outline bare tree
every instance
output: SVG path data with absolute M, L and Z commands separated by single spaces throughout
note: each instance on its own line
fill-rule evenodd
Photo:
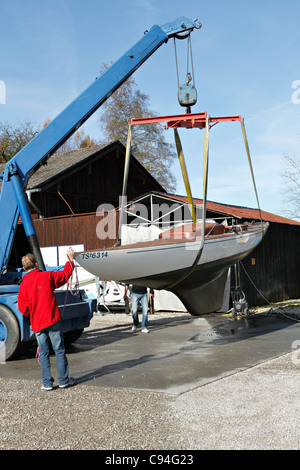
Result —
M 0 162 L 4 163 L 8 161 L 17 153 L 38 133 L 38 129 L 33 123 L 28 120 L 25 121 L 15 126 L 15 127 L 8 123 L 0 123 Z
M 50 119 L 47 119 L 40 128 L 28 120 L 15 126 L 8 123 L 0 123 L 0 163 L 5 163 L 11 159 L 15 155 L 37 134 L 50 123 Z M 69 138 L 60 148 L 59 151 L 67 151 L 79 148 L 97 145 L 96 141 L 85 134 L 83 128 L 76 131 L 74 135 Z
M 284 208 L 290 218 L 295 219 L 300 219 L 300 159 L 296 156 L 284 155 L 284 164 L 285 168 L 282 174 L 286 182 L 285 196 L 285 200 L 288 206 Z
M 139 118 L 148 117 L 157 114 L 149 110 L 149 97 L 138 89 L 134 78 L 130 77 L 119 89 L 115 91 L 107 101 L 102 106 L 99 121 L 104 134 L 104 138 L 101 143 L 106 144 L 118 140 L 125 146 L 127 141 L 128 123 L 131 118 Z M 175 178 L 171 171 L 171 167 L 176 156 L 173 145 L 166 141 L 163 129 L 157 124 L 132 126 L 132 134 L 131 149 L 132 153 L 139 161 L 160 183 L 166 190 L 171 191 L 175 190 L 176 184 Z M 102 71 L 108 67 L 104 66 Z
M 89 136 L 85 134 L 84 128 L 82 127 L 82 128 L 77 130 L 58 150 L 60 152 L 70 151 L 75 149 L 97 145 L 97 141 Z M 51 121 L 52 120 L 48 119 L 43 123 L 43 128 L 45 128 Z

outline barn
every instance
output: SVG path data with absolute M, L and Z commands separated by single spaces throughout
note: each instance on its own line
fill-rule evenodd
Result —
M 60 246 L 83 245 L 85 250 L 112 246 L 116 241 L 118 233 L 108 234 L 107 239 L 100 239 L 97 234 L 97 225 L 104 216 L 96 210 L 104 204 L 114 209 L 119 207 L 119 197 L 122 191 L 125 156 L 125 147 L 118 141 L 105 146 L 94 146 L 66 152 L 58 152 L 51 157 L 46 165 L 41 167 L 29 180 L 27 190 L 28 199 L 32 208 L 32 215 L 41 247 L 56 247 L 58 252 Z M 300 298 L 300 286 L 298 272 L 300 261 L 300 249 L 299 245 L 300 223 L 295 221 L 262 211 L 262 219 L 270 223 L 269 229 L 262 243 L 232 271 L 230 286 L 232 291 L 238 286 L 244 292 L 248 302 L 252 307 L 283 300 Z M 167 193 L 164 189 L 142 165 L 132 155 L 130 166 L 127 196 L 129 203 L 128 207 L 132 207 L 136 201 L 142 201 L 151 213 L 151 200 L 172 206 L 175 202 L 187 207 L 187 197 Z M 259 211 L 252 208 L 233 206 L 207 201 L 207 217 L 215 219 L 232 218 L 235 224 L 253 220 L 260 220 Z M 19 266 L 21 256 L 29 250 L 21 221 L 18 228 L 10 262 L 12 268 Z M 116 226 L 118 226 L 118 210 L 113 210 Z M 194 199 L 195 207 L 201 207 L 202 200 Z M 57 260 L 59 265 L 59 254 Z
M 119 197 L 122 192 L 124 163 L 125 159 L 125 147 L 117 141 L 105 146 L 93 146 L 65 152 L 58 152 L 51 156 L 46 165 L 40 167 L 29 179 L 26 193 L 32 210 L 32 215 L 39 241 L 41 247 L 83 244 L 87 250 L 94 247 L 99 243 L 95 228 L 99 220 L 97 213 L 97 208 L 104 203 L 115 208 L 119 206 Z M 131 199 L 149 191 L 166 191 L 139 162 L 133 155 L 131 155 L 127 195 Z M 10 259 L 10 268 L 20 267 L 20 259 L 29 249 L 21 221 L 20 221 Z M 4 163 L 0 168 L 0 172 L 4 170 Z
M 299 267 L 300 263 L 300 222 L 285 218 L 265 211 L 261 211 L 262 220 L 269 222 L 269 229 L 261 244 L 237 266 L 231 271 L 231 292 L 238 286 L 245 295 L 248 303 L 253 307 L 290 299 L 300 299 Z M 206 217 L 221 222 L 226 218 L 234 224 L 242 224 L 248 222 L 261 220 L 259 210 L 251 208 L 227 205 L 207 200 Z M 149 199 L 147 205 L 157 203 L 161 205 L 168 203 L 171 209 L 175 202 L 188 206 L 188 201 L 187 197 L 164 193 L 144 195 L 144 200 Z M 192 199 L 196 208 L 202 208 L 202 199 Z

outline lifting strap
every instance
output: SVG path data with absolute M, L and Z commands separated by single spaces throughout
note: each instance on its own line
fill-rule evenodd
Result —
M 206 120 L 205 134 L 204 141 L 203 166 L 203 207 L 202 226 L 200 243 L 198 251 L 194 261 L 192 265 L 188 270 L 183 276 L 173 283 L 167 286 L 163 287 L 163 289 L 168 289 L 172 288 L 177 285 L 190 276 L 190 275 L 195 269 L 201 256 L 203 250 L 204 244 L 205 231 L 206 209 L 207 187 L 208 167 L 209 145 L 209 128 L 210 124 L 209 122 L 209 118 L 207 115 Z
M 123 219 L 126 195 L 129 170 L 130 159 L 131 139 L 131 124 L 129 121 L 128 127 L 127 142 L 126 147 L 125 162 L 124 167 L 123 184 L 121 202 L 121 208 L 119 214 L 119 221 L 118 236 L 117 245 L 120 244 L 121 240 L 121 230 Z
M 173 283 L 167 286 L 163 287 L 163 289 L 170 289 L 177 285 L 187 278 L 195 269 L 198 263 L 202 253 L 204 245 L 205 235 L 206 206 L 207 200 L 208 168 L 209 144 L 209 140 L 210 118 L 206 114 L 203 159 L 203 210 L 201 235 L 199 249 L 192 265 L 183 276 Z M 174 127 L 175 142 L 182 172 L 193 222 L 196 222 L 196 216 L 189 181 L 182 148 L 178 132 L 176 127 Z M 119 223 L 118 244 L 120 244 L 121 236 L 121 229 L 124 209 L 128 178 L 130 159 L 131 133 L 131 122 L 129 122 L 126 150 L 124 171 L 122 195 Z M 250 169 L 260 216 L 261 222 L 262 224 L 262 218 L 255 181 L 250 155 L 249 147 L 244 124 L 244 120 L 239 117 L 231 120 L 240 120 Z M 212 122 L 220 122 L 220 118 L 213 118 Z
M 189 203 L 189 206 L 192 217 L 193 222 L 196 223 L 196 217 L 195 210 L 192 197 L 190 185 L 187 172 L 183 151 L 177 128 L 174 128 L 175 141 L 179 160 L 183 177 L 186 190 Z
M 251 160 L 249 147 L 245 129 L 244 120 L 245 119 L 241 119 L 241 123 L 242 131 L 244 139 L 245 146 L 248 159 L 249 167 L 250 167 L 251 175 L 257 202 L 260 218 L 261 224 L 262 222 L 262 216 L 259 202 L 254 175 L 252 164 Z

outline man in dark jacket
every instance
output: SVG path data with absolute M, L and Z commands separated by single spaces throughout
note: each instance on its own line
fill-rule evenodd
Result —
M 147 287 L 133 285 L 131 290 L 132 306 L 132 311 L 133 321 L 132 332 L 136 331 L 138 324 L 138 312 L 139 302 L 141 303 L 142 309 L 142 333 L 149 333 L 148 326 L 148 296 Z M 124 301 L 127 299 L 127 294 L 129 286 L 127 284 L 125 287 Z M 154 293 L 153 289 L 150 289 L 150 296 L 154 297 Z
M 22 264 L 25 271 L 26 271 L 19 289 L 18 300 L 18 307 L 20 312 L 25 316 L 29 317 L 32 330 L 35 334 L 37 340 L 43 383 L 43 389 L 48 391 L 53 390 L 53 384 L 54 380 L 51 375 L 50 364 L 50 343 L 56 356 L 56 363 L 59 376 L 59 388 L 65 388 L 73 384 L 71 379 L 69 379 L 68 362 L 65 354 L 64 339 L 60 323 L 62 319 L 55 296 L 54 290 L 62 286 L 67 282 L 71 275 L 74 267 L 74 252 L 70 248 L 67 252 L 68 259 L 62 271 L 40 271 L 37 266 L 37 261 L 33 254 L 30 253 L 22 257 Z

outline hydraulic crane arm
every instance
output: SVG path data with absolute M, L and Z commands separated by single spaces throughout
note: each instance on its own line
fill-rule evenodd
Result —
M 19 215 L 21 215 L 25 231 L 32 249 L 38 260 L 40 267 L 43 268 L 43 263 L 36 237 L 36 233 L 25 193 L 26 186 L 29 178 L 41 165 L 46 163 L 49 158 L 105 101 L 125 80 L 165 42 L 171 37 L 177 36 L 182 37 L 189 34 L 194 28 L 201 28 L 201 23 L 184 18 L 179 19 L 161 26 L 154 25 L 137 43 L 109 68 L 53 120 L 33 139 L 6 164 L 4 172 L 0 176 L 0 182 L 2 179 L 2 186 L 0 196 L 0 218 L 1 222 L 0 245 L 0 273 L 7 267 L 11 250 L 15 235 Z

